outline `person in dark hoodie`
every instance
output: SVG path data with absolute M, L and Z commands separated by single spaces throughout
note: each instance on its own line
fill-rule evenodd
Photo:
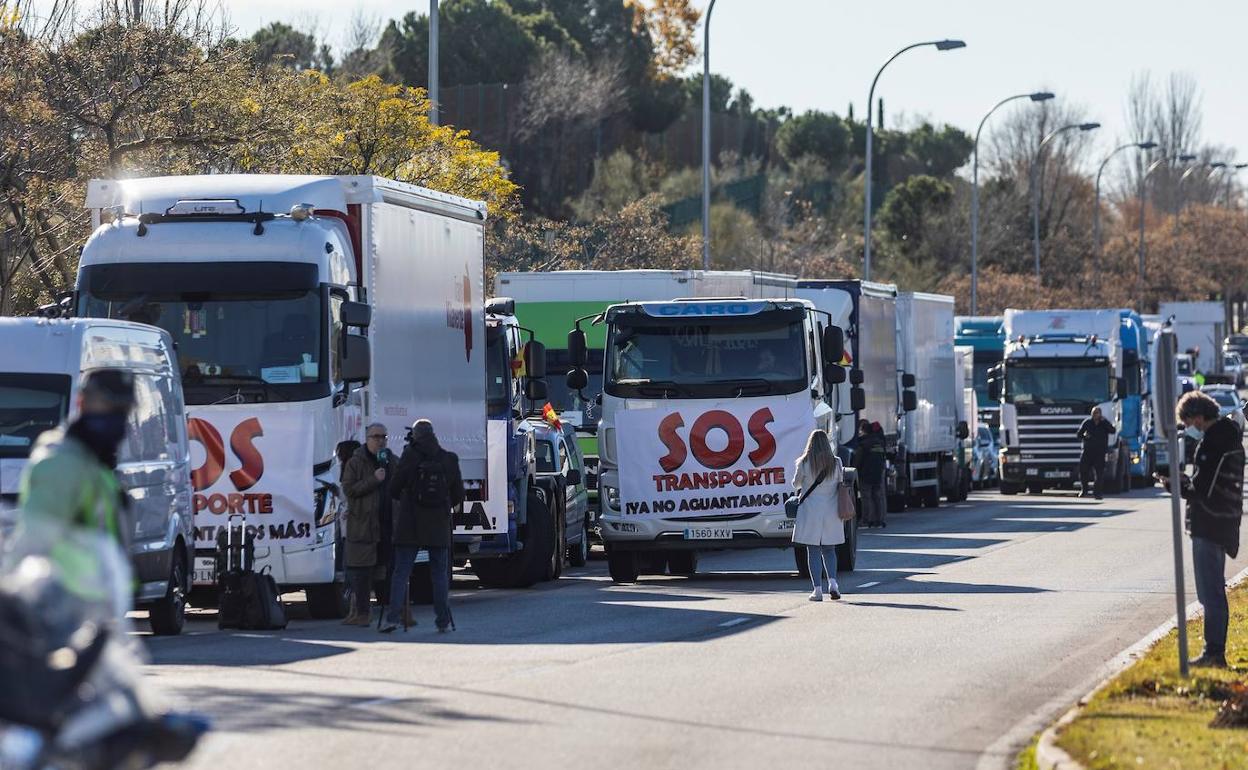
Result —
M 454 626 L 449 605 L 450 551 L 452 540 L 452 509 L 463 503 L 465 493 L 457 455 L 441 448 L 430 420 L 422 419 L 413 423 L 409 443 L 398 462 L 390 483 L 390 494 L 400 502 L 393 514 L 393 569 L 388 612 L 380 631 L 387 633 L 394 631 L 401 623 L 407 595 L 406 589 L 414 561 L 423 547 L 428 552 L 436 626 L 439 632 L 451 630 Z
M 1238 554 L 1243 501 L 1244 452 L 1241 431 L 1232 419 L 1220 416 L 1219 405 L 1205 393 L 1194 391 L 1182 395 L 1176 407 L 1177 419 L 1186 426 L 1188 434 L 1199 440 L 1194 456 L 1192 477 L 1182 477 L 1181 495 L 1186 501 L 1186 523 L 1192 542 L 1193 567 L 1198 599 L 1204 609 L 1204 649 L 1200 657 L 1191 662 L 1195 666 L 1226 667 L 1225 652 L 1229 619 L 1229 611 L 1225 588 L 1225 566 L 1227 557 L 1235 558 Z
M 867 527 L 886 527 L 885 516 L 887 505 L 885 487 L 885 462 L 886 446 L 882 429 L 878 422 L 870 423 L 862 419 L 853 458 L 858 477 L 861 492 L 863 524 Z

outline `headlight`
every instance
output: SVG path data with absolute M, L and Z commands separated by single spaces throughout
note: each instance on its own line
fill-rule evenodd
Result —
M 618 488 L 610 486 L 606 486 L 604 489 L 608 506 L 613 509 L 618 510 L 620 509 L 620 498 Z

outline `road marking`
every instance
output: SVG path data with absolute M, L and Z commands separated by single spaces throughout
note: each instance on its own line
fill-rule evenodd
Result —
M 738 617 L 718 624 L 719 627 L 729 627 L 738 625 L 749 621 L 749 618 L 745 617 Z
M 859 585 L 858 588 L 862 589 L 863 588 L 867 588 L 875 586 L 881 583 L 878 581 L 871 581 Z
M 374 706 L 387 704 L 410 700 L 411 697 L 395 696 L 389 697 L 382 697 L 356 703 L 349 705 L 348 708 L 357 709 L 364 709 Z

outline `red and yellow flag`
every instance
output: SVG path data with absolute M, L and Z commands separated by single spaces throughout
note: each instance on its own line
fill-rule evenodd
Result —
M 562 431 L 562 424 L 554 408 L 551 403 L 547 402 L 542 409 L 542 417 L 545 422 L 556 430 Z

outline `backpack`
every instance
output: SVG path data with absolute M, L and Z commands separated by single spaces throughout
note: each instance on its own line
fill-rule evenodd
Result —
M 411 487 L 415 504 L 423 508 L 449 508 L 448 478 L 441 454 L 430 457 L 422 455 L 417 462 Z

